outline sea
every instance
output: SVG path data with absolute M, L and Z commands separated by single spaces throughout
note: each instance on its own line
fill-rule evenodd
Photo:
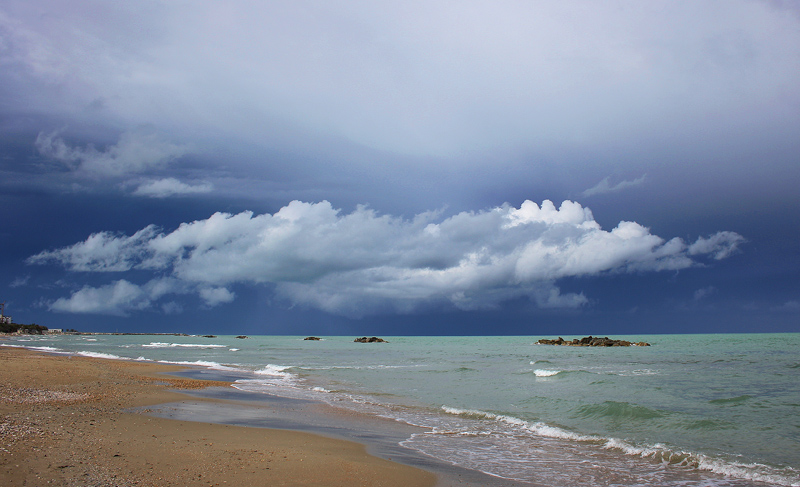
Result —
M 800 333 L 788 334 L 720 334 L 612 336 L 632 342 L 648 342 L 651 346 L 611 347 L 581 347 L 538 345 L 536 336 L 383 337 L 388 343 L 355 343 L 353 337 L 330 336 L 317 341 L 298 336 L 252 336 L 245 339 L 232 336 L 109 335 L 52 335 L 21 337 L 5 342 L 5 346 L 18 346 L 55 353 L 178 364 L 235 373 L 234 388 L 249 392 L 316 401 L 425 428 L 401 440 L 402 447 L 447 463 L 525 485 L 640 486 L 800 486 Z

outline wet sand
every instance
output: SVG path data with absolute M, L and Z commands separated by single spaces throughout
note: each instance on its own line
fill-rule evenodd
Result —
M 158 417 L 145 413 L 162 410 L 154 406 L 168 404 L 211 410 L 227 401 L 201 391 L 211 386 L 228 386 L 222 382 L 164 375 L 180 368 L 158 364 L 47 354 L 14 348 L 0 347 L 0 481 L 1 485 L 120 486 L 313 485 L 326 486 L 434 486 L 438 478 L 433 472 L 370 455 L 363 444 L 300 431 L 270 428 L 257 428 L 207 422 Z M 179 391 L 197 393 L 189 396 Z

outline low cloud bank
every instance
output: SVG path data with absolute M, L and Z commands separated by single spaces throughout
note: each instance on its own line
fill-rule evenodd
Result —
M 141 184 L 133 193 L 135 195 L 156 198 L 165 198 L 173 196 L 208 193 L 213 190 L 213 185 L 209 183 L 203 183 L 195 185 L 186 184 L 174 178 L 163 178 L 165 179 L 153 180 Z
M 463 212 L 444 219 L 432 211 L 407 219 L 380 214 L 363 206 L 346 215 L 327 202 L 311 203 L 293 201 L 274 214 L 255 215 L 248 211 L 237 214 L 215 213 L 207 219 L 183 224 L 169 233 L 150 225 L 130 236 L 101 232 L 69 247 L 42 252 L 27 259 L 30 264 L 58 263 L 71 271 L 117 273 L 148 271 L 159 277 L 139 287 L 123 279 L 99 288 L 87 287 L 50 305 L 56 311 L 122 313 L 151 306 L 168 294 L 197 293 L 209 307 L 235 300 L 231 285 L 273 284 L 276 295 L 291 304 L 315 307 L 333 313 L 356 317 L 382 312 L 414 312 L 427 307 L 448 306 L 466 310 L 492 308 L 509 299 L 528 297 L 540 307 L 581 307 L 589 302 L 583 294 L 561 293 L 555 282 L 562 278 L 684 269 L 702 264 L 701 259 L 719 260 L 734 254 L 744 238 L 733 232 L 720 232 L 688 244 L 679 238 L 664 240 L 638 223 L 622 221 L 610 231 L 602 230 L 589 209 L 569 200 L 557 207 L 547 199 L 540 205 L 527 200 L 518 208 L 506 205 L 479 212 Z
M 40 154 L 63 164 L 71 170 L 93 177 L 116 177 L 162 167 L 172 161 L 189 153 L 189 147 L 165 141 L 159 134 L 146 131 L 134 131 L 122 133 L 117 144 L 107 147 L 103 152 L 90 145 L 83 147 L 71 147 L 60 135 L 60 130 L 49 133 L 40 132 L 34 144 Z
M 633 180 L 624 180 L 612 186 L 609 181 L 609 177 L 606 177 L 593 187 L 583 191 L 582 196 L 587 197 L 603 194 L 618 192 L 631 187 L 639 186 L 645 183 L 647 179 L 646 174 Z

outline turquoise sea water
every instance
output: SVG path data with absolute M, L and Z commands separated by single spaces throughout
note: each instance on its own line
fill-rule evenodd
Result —
M 353 337 L 325 337 L 320 341 L 303 341 L 303 337 L 257 336 L 246 339 L 229 337 L 91 335 L 24 337 L 8 344 L 102 357 L 173 362 L 249 372 L 234 386 L 247 391 L 313 399 L 430 428 L 403 441 L 406 447 L 461 466 L 505 478 L 551 485 L 676 485 L 687 486 L 800 485 L 800 334 L 720 334 L 716 335 L 657 335 L 613 337 L 652 343 L 650 347 L 591 348 L 535 345 L 539 337 L 385 337 L 390 343 L 353 343 Z

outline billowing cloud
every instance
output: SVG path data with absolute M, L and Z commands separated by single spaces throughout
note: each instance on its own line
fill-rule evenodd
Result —
M 60 130 L 49 133 L 40 132 L 34 144 L 41 155 L 65 164 L 68 168 L 86 175 L 101 177 L 112 177 L 141 172 L 154 168 L 162 167 L 171 161 L 188 153 L 188 147 L 168 142 L 155 133 L 143 131 L 126 132 L 121 135 L 117 144 L 110 146 L 102 152 L 91 145 L 84 147 L 72 147 L 60 137 Z
M 624 180 L 612 186 L 609 182 L 609 177 L 606 177 L 593 187 L 583 191 L 582 195 L 585 197 L 601 194 L 617 192 L 627 188 L 638 186 L 642 184 L 646 181 L 646 174 L 633 180 Z
M 204 183 L 196 185 L 190 185 L 182 182 L 174 178 L 163 178 L 165 179 L 154 180 L 141 184 L 133 193 L 134 195 L 158 198 L 164 198 L 174 196 L 193 194 L 207 193 L 213 191 L 213 185 L 209 183 Z
M 198 293 L 205 303 L 207 305 L 212 307 L 224 303 L 231 303 L 235 298 L 235 294 L 223 287 L 217 287 L 213 288 L 201 288 Z
M 446 305 L 461 309 L 490 309 L 509 299 L 526 296 L 541 307 L 579 307 L 589 302 L 583 294 L 562 294 L 556 284 L 560 278 L 683 269 L 698 265 L 701 256 L 721 259 L 732 254 L 744 238 L 733 232 L 721 232 L 687 245 L 681 238 L 663 239 L 637 223 L 623 221 L 609 231 L 601 229 L 589 209 L 569 200 L 557 207 L 547 199 L 540 205 L 527 200 L 518 208 L 506 205 L 477 212 L 463 212 L 443 219 L 435 212 L 422 213 L 410 219 L 378 214 L 365 206 L 345 215 L 325 201 L 317 203 L 292 202 L 273 214 L 216 213 L 207 219 L 183 224 L 169 234 L 148 226 L 129 237 L 104 233 L 94 234 L 85 241 L 65 248 L 31 256 L 29 263 L 58 262 L 73 271 L 147 271 L 170 276 L 169 284 L 184 293 L 193 288 L 209 306 L 229 302 L 235 297 L 226 287 L 232 284 L 273 284 L 277 295 L 294 305 L 304 305 L 351 316 L 385 312 L 412 312 L 425 307 Z M 86 301 L 92 293 L 83 289 L 70 300 Z
M 60 312 L 105 314 L 125 316 L 132 310 L 139 310 L 148 308 L 152 304 L 140 287 L 123 279 L 107 285 L 96 288 L 87 286 L 74 293 L 68 298 L 60 298 L 48 306 L 51 310 Z
M 45 251 L 29 258 L 27 262 L 31 264 L 37 264 L 55 261 L 67 264 L 72 271 L 95 272 L 125 271 L 130 269 L 141 260 L 144 245 L 158 233 L 157 227 L 151 225 L 140 230 L 130 237 L 118 235 L 110 232 L 102 232 L 90 235 L 86 240 L 71 246 L 53 251 Z
M 689 255 L 711 255 L 714 259 L 719 260 L 726 258 L 738 251 L 739 245 L 745 241 L 743 237 L 733 232 L 724 231 L 715 233 L 707 238 L 700 238 L 694 243 L 689 246 L 688 251 Z
M 44 304 L 50 309 L 59 312 L 101 314 L 123 316 L 128 316 L 130 312 L 150 309 L 154 302 L 167 295 L 186 294 L 188 287 L 183 283 L 173 278 L 155 278 L 141 286 L 124 279 L 117 280 L 109 284 L 97 287 L 86 286 L 75 292 L 68 298 L 60 298 L 53 302 Z M 212 306 L 224 302 L 230 302 L 233 298 L 232 292 L 227 294 L 222 290 L 201 290 L 201 297 L 204 291 L 210 292 L 209 297 L 202 296 L 208 305 Z M 164 303 L 161 308 L 168 314 L 180 312 L 180 306 L 175 303 Z

